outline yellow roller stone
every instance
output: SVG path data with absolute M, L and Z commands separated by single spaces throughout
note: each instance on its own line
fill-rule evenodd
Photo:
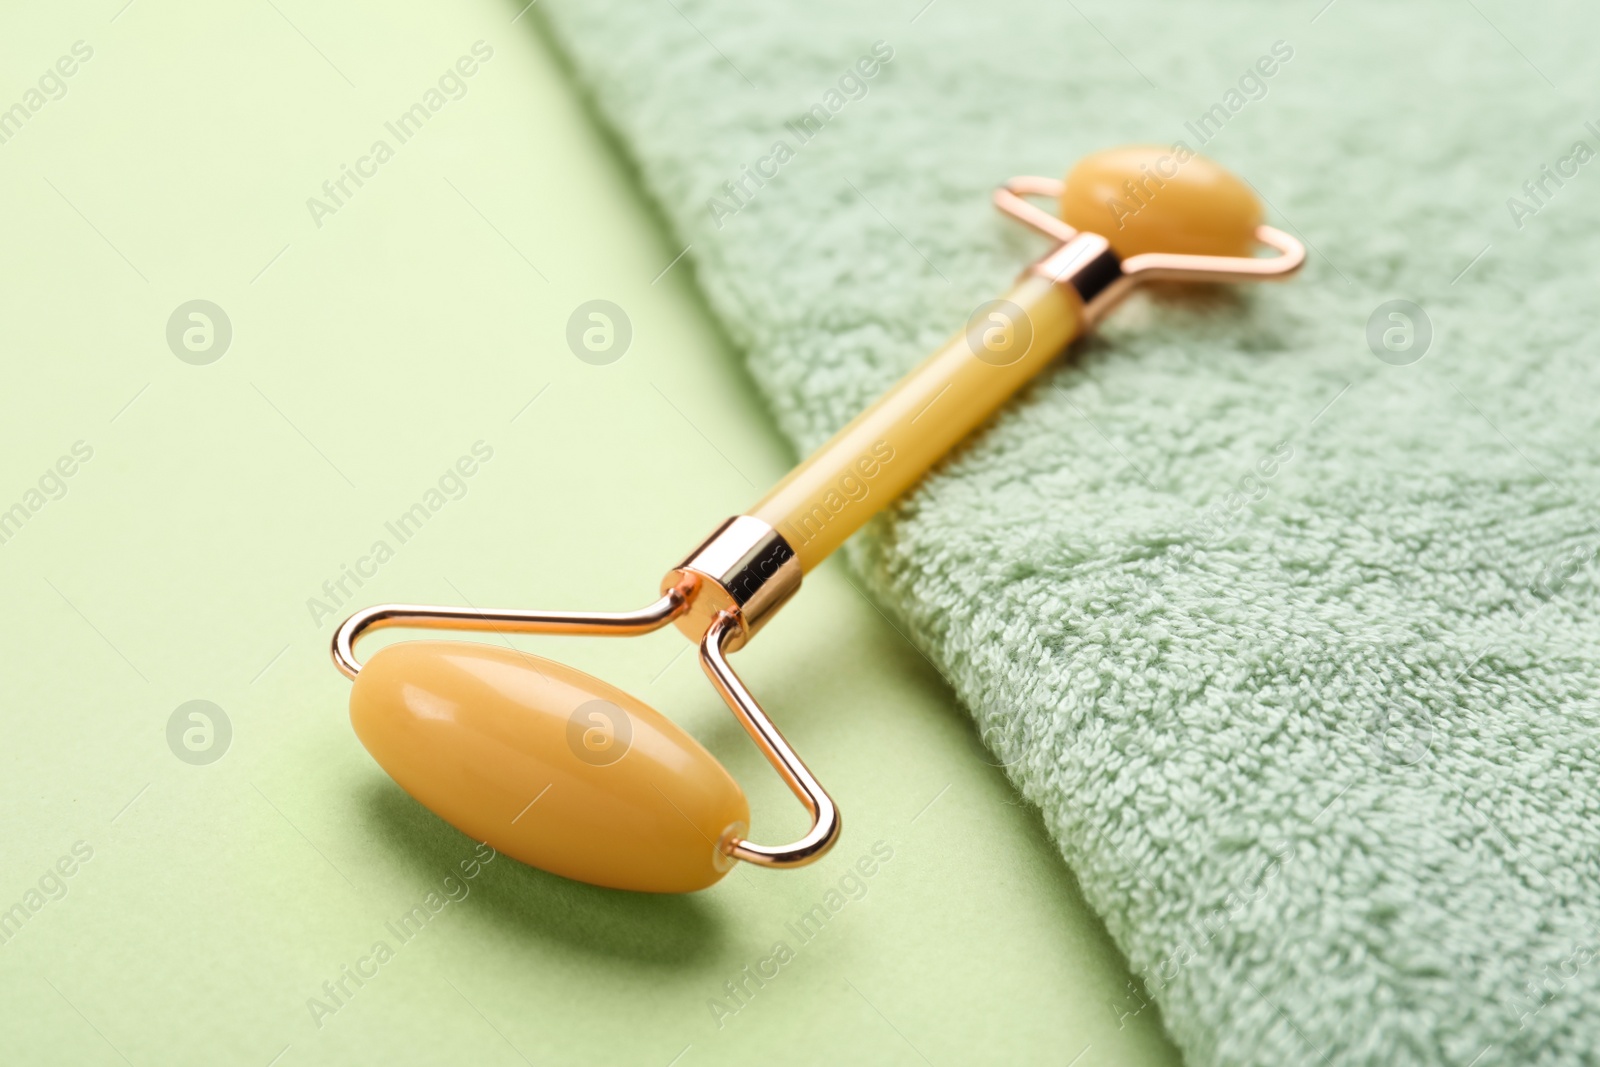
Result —
M 1179 148 L 1135 145 L 1109 149 L 1084 157 L 1067 174 L 1060 204 L 1061 218 L 1074 228 L 1104 235 L 1121 258 L 1151 252 L 1222 256 L 1251 256 L 1255 243 L 1255 232 L 1264 217 L 1260 203 L 1250 186 L 1211 160 Z
M 744 835 L 750 822 L 747 798 L 726 770 L 686 732 L 638 699 L 573 667 L 501 647 L 465 642 L 417 641 L 385 646 L 370 659 L 353 682 L 350 707 L 353 729 L 372 756 L 409 794 L 466 834 L 519 861 L 580 881 L 636 891 L 682 893 L 718 882 L 734 862 L 718 847 L 725 838 Z

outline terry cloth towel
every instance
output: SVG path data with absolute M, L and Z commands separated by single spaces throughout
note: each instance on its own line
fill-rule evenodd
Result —
M 1011 174 L 1058 174 L 1083 154 L 1119 143 L 1187 144 L 1255 183 L 1273 220 L 1313 248 L 1305 275 L 1285 285 L 1133 301 L 851 546 L 849 561 L 947 677 L 1048 827 L 1192 1065 L 1565 1064 L 1600 1060 L 1600 623 L 1595 582 L 1600 221 L 1600 67 L 1592 60 L 1600 19 L 1579 3 L 1544 5 L 1536 18 L 1508 0 L 1369 6 L 1355 3 L 1028 4 L 939 0 L 752 5 L 731 0 L 545 0 L 539 7 L 684 245 L 700 281 L 799 453 L 818 445 L 1005 287 L 1044 246 L 992 210 L 990 189 Z

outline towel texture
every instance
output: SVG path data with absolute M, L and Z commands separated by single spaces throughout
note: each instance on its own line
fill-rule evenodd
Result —
M 1597 17 L 1576 3 L 1528 9 L 1505 2 L 1161 5 L 965 3 L 750 5 L 723 0 L 547 0 L 539 7 L 683 243 L 699 280 L 800 453 L 814 447 L 961 324 L 1044 248 L 992 211 L 989 190 L 1012 173 L 1060 174 L 1078 156 L 1114 143 L 1186 143 L 1255 183 L 1273 220 L 1314 247 L 1305 275 L 1284 287 L 1135 298 L 849 549 L 851 563 L 945 674 L 1052 833 L 1144 985 L 1112 997 L 1107 1011 L 1138 1011 L 1152 997 L 1191 1065 L 1571 1063 L 1600 1058 L 1600 637 L 1595 578 L 1600 306 L 1594 301 L 1600 218 L 1600 72 L 1592 57 Z

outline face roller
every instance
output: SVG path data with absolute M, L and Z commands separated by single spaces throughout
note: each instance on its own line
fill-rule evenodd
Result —
M 1178 149 L 1126 147 L 1088 156 L 1062 180 L 1016 177 L 993 194 L 1000 210 L 1057 242 L 1002 298 L 983 306 L 959 333 L 796 468 L 747 513 L 729 519 L 662 580 L 659 599 L 629 613 L 571 613 L 390 604 L 369 608 L 346 619 L 333 638 L 333 661 L 354 683 L 350 699 L 353 729 L 374 758 L 408 793 L 463 832 L 521 861 L 576 880 L 637 891 L 686 892 L 715 884 L 737 860 L 777 869 L 806 865 L 826 854 L 841 833 L 838 808 L 728 664 L 727 655 L 743 646 L 800 587 L 801 579 L 867 520 L 894 500 L 1138 284 L 1149 280 L 1219 282 L 1286 279 L 1304 263 L 1304 247 L 1292 237 L 1261 222 L 1261 207 L 1249 187 L 1213 163 Z M 626 692 L 564 664 L 484 643 L 413 641 L 384 646 L 363 666 L 353 646 L 365 632 L 395 626 L 457 630 L 631 637 L 670 624 L 699 645 L 701 663 L 713 686 L 813 819 L 809 832 L 790 845 L 762 845 L 748 839 L 749 808 L 741 788 L 709 753 L 674 723 Z M 1028 198 L 1056 199 L 1060 214 L 1045 211 Z M 1278 253 L 1258 258 L 1258 244 Z

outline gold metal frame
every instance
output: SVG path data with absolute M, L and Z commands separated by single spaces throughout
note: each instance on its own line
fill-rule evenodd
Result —
M 1056 280 L 1071 280 L 1084 299 L 1086 320 L 1092 325 L 1140 283 L 1146 281 L 1226 282 L 1287 280 L 1302 267 L 1307 256 L 1304 244 L 1290 235 L 1266 224 L 1256 227 L 1255 240 L 1279 253 L 1270 257 L 1230 257 L 1164 253 L 1144 253 L 1120 260 L 1111 252 L 1109 241 L 1101 235 L 1080 232 L 1055 215 L 1030 202 L 1032 197 L 1059 199 L 1065 186 L 1063 180 L 1037 176 L 1014 177 L 994 191 L 993 200 L 1001 211 L 1039 233 L 1061 243 L 1059 247 L 1029 269 Z M 1106 260 L 1100 282 L 1092 292 L 1083 290 L 1081 280 L 1086 260 Z
M 788 845 L 769 846 L 734 837 L 718 843 L 727 856 L 769 868 L 794 868 L 819 860 L 837 841 L 843 823 L 838 808 L 726 660 L 800 585 L 800 569 L 787 543 L 766 524 L 745 516 L 725 522 L 713 535 L 663 580 L 664 592 L 657 601 L 637 611 L 621 613 L 553 612 L 398 604 L 376 605 L 348 617 L 334 633 L 331 652 L 336 667 L 353 680 L 363 667 L 353 648 L 361 636 L 377 629 L 404 627 L 483 632 L 580 635 L 625 637 L 650 633 L 674 622 L 699 644 L 701 664 L 711 683 L 765 757 L 812 816 L 812 826 L 802 838 Z M 707 615 L 703 605 L 715 605 Z
M 762 866 L 778 868 L 800 867 L 820 859 L 835 843 L 843 826 L 838 808 L 728 664 L 724 647 L 738 630 L 732 616 L 726 612 L 718 615 L 699 643 L 702 668 L 741 724 L 812 817 L 812 828 L 798 841 L 778 848 L 735 839 L 723 846 L 728 855 Z
M 353 614 L 340 625 L 332 640 L 332 657 L 337 668 L 352 681 L 363 667 L 354 654 L 354 643 L 367 632 L 394 627 L 406 627 L 462 631 L 532 633 L 605 636 L 634 636 L 652 632 L 674 620 L 687 609 L 687 601 L 674 589 L 643 610 L 626 613 L 541 612 L 505 609 L 484 609 L 402 604 L 377 605 Z

